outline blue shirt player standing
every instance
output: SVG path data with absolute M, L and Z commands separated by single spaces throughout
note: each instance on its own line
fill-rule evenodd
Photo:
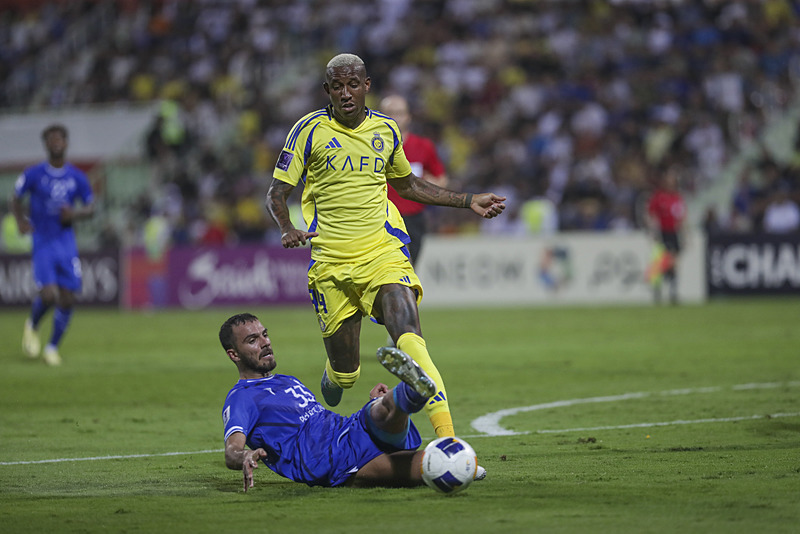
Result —
M 55 366 L 61 363 L 58 347 L 71 319 L 75 295 L 81 288 L 81 266 L 72 225 L 75 221 L 91 217 L 94 213 L 93 194 L 89 181 L 83 172 L 64 160 L 68 143 L 68 131 L 63 125 L 53 124 L 44 129 L 42 137 L 48 157 L 47 161 L 26 169 L 18 178 L 12 199 L 12 208 L 21 233 L 32 232 L 33 240 L 32 260 L 33 276 L 39 292 L 34 300 L 30 317 L 25 322 L 22 345 L 25 352 L 31 358 L 38 358 L 41 347 L 37 331 L 42 318 L 51 307 L 55 306 L 53 329 L 51 337 L 42 354 L 46 364 Z M 23 202 L 25 195 L 29 195 L 29 207 L 27 214 Z M 75 205 L 78 199 L 82 205 Z

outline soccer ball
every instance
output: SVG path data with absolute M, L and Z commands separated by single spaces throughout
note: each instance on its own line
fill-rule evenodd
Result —
M 452 494 L 462 491 L 470 485 L 474 478 L 477 468 L 477 459 L 476 454 L 472 447 L 464 440 L 456 437 L 441 437 L 428 444 L 424 450 L 422 461 L 422 479 L 428 486 L 441 493 Z

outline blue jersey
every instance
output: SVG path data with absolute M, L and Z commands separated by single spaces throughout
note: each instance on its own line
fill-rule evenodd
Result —
M 356 471 L 381 454 L 399 450 L 381 442 L 369 433 L 367 420 L 370 402 L 353 415 L 346 417 L 326 409 L 316 399 L 313 393 L 295 377 L 280 374 L 258 379 L 240 379 L 228 394 L 223 407 L 224 439 L 236 432 L 245 433 L 247 446 L 252 449 L 263 448 L 267 453 L 264 463 L 274 472 L 289 479 L 310 485 L 335 486 L 343 483 Z M 421 437 L 411 422 L 403 449 L 414 450 L 421 444 Z
M 69 163 L 60 168 L 52 167 L 47 161 L 28 168 L 19 176 L 15 185 L 15 195 L 20 198 L 26 194 L 30 194 L 30 218 L 33 229 L 33 247 L 34 253 L 39 249 L 57 244 L 63 248 L 76 250 L 74 231 L 71 226 L 66 226 L 61 223 L 60 212 L 63 205 L 74 206 L 76 199 L 80 199 L 85 206 L 93 201 L 93 195 L 89 181 L 84 173 Z

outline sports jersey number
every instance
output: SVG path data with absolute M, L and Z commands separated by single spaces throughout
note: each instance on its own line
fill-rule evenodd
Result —
M 317 314 L 321 313 L 319 312 L 321 307 L 324 313 L 328 313 L 327 309 L 324 295 L 320 292 L 314 289 L 309 289 L 309 293 Z
M 306 406 L 311 402 L 316 400 L 313 394 L 309 392 L 302 386 L 297 385 L 290 388 L 285 389 L 285 393 L 290 393 L 301 402 L 297 403 L 301 409 Z

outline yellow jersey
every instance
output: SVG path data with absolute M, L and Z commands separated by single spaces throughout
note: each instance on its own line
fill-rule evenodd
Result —
M 368 108 L 366 119 L 354 130 L 337 122 L 329 106 L 306 115 L 294 125 L 280 154 L 273 174 L 274 178 L 295 186 L 302 180 L 304 187 L 301 201 L 303 216 L 310 232 L 318 232 L 318 236 L 311 239 L 311 259 L 317 261 L 343 263 L 368 261 L 393 248 L 404 248 L 410 241 L 403 221 L 396 207 L 387 199 L 387 179 L 406 177 L 413 172 L 404 152 L 399 128 L 393 119 Z

